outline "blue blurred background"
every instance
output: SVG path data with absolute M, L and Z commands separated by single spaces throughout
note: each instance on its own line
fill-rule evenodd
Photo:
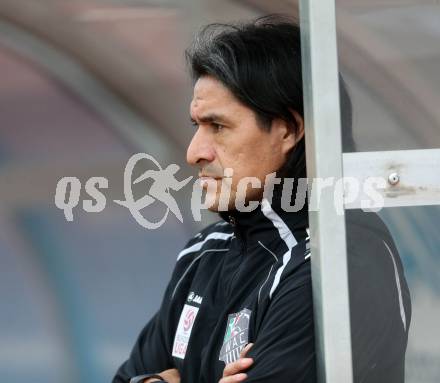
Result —
M 194 222 L 189 209 L 189 187 L 175 195 L 184 215 L 183 224 L 171 216 L 159 230 L 147 230 L 136 223 L 126 209 L 111 202 L 123 198 L 123 170 L 130 156 L 138 152 L 150 153 L 164 166 L 172 162 L 182 164 L 180 179 L 193 173 L 184 164 L 186 147 L 192 134 L 188 111 L 192 88 L 185 68 L 183 52 L 195 31 L 208 22 L 246 19 L 272 12 L 298 15 L 297 1 L 229 0 L 82 0 L 0 0 L 0 378 L 1 382 L 66 383 L 108 383 L 119 364 L 126 358 L 138 332 L 158 307 L 177 254 L 190 236 L 217 217 L 206 215 L 203 222 Z M 337 7 L 339 59 L 354 105 L 354 134 L 358 151 L 440 148 L 440 6 L 434 1 L 338 0 Z M 413 315 L 407 357 L 407 382 L 440 382 L 440 264 L 439 207 L 385 208 L 381 213 L 396 240 L 405 266 L 413 301 Z M 92 175 L 109 178 L 106 209 L 99 213 L 85 213 L 79 204 L 73 212 L 74 222 L 67 222 L 62 211 L 55 207 L 54 198 L 57 181 L 64 176 L 77 176 L 83 185 Z M 149 209 L 151 217 L 162 215 L 161 205 Z M 89 198 L 82 189 L 80 201 Z

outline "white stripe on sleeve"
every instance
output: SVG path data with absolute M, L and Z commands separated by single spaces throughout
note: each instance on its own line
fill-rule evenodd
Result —
M 189 247 L 184 249 L 178 254 L 177 261 L 178 261 L 184 256 L 187 254 L 200 250 L 204 244 L 208 241 L 212 239 L 226 240 L 232 237 L 234 233 L 229 233 L 213 232 L 208 235 L 203 241 L 195 243 L 195 244 Z

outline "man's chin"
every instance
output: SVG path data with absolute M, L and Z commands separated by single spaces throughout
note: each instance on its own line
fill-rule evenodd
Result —
M 234 202 L 229 201 L 229 202 L 226 206 L 226 203 L 220 203 L 219 199 L 216 199 L 216 201 L 208 207 L 206 208 L 210 211 L 216 213 L 228 212 L 229 211 L 235 210 L 235 206 Z
M 209 211 L 215 213 L 219 213 L 218 207 L 216 206 L 212 206 L 208 208 Z
M 218 203 L 216 203 L 208 207 L 208 210 L 215 213 L 227 212 L 228 211 L 232 210 L 234 209 L 230 209 L 229 206 L 225 209 L 224 207 L 222 208 L 221 209 Z
M 249 211 L 248 205 L 249 201 L 245 202 L 240 199 L 236 203 L 235 198 L 231 197 L 227 204 L 225 201 L 220 201 L 220 198 L 217 196 L 214 203 L 207 207 L 208 210 L 215 213 L 225 213 L 234 211 L 238 210 L 239 211 Z M 252 204 L 258 203 L 262 200 L 258 198 L 260 196 L 254 196 L 253 198 L 249 198 Z M 255 209 L 250 209 L 253 210 Z

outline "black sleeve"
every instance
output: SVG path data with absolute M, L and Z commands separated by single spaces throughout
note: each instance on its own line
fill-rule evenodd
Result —
M 137 339 L 129 357 L 119 368 L 112 382 L 115 383 L 128 383 L 132 377 L 149 373 L 157 373 L 172 367 L 167 348 L 161 321 L 161 311 L 159 311 L 148 323 L 143 329 Z
M 411 316 L 411 302 L 409 292 L 399 254 L 392 238 L 384 224 L 377 216 L 353 212 L 349 217 L 347 235 L 347 245 L 349 280 L 352 349 L 354 382 L 377 383 L 375 382 L 404 383 L 405 355 Z
M 247 382 L 256 382 L 273 383 L 277 382 L 316 383 L 314 332 L 312 295 L 310 273 L 310 262 L 303 264 L 299 272 L 301 275 L 295 274 L 292 278 L 288 277 L 281 281 L 265 314 L 265 318 L 256 336 L 254 345 L 247 355 L 254 359 L 254 365 L 247 371 L 248 377 Z
M 179 305 L 183 305 L 182 299 L 173 299 L 174 291 L 176 284 L 191 261 L 193 257 L 188 256 L 177 262 L 170 281 L 167 287 L 160 309 L 142 330 L 136 341 L 128 359 L 121 365 L 111 383 L 128 383 L 132 377 L 147 374 L 159 373 L 167 369 L 174 368 L 173 361 L 171 355 L 172 341 L 170 334 L 175 332 L 169 330 L 175 328 L 175 312 L 179 312 Z M 188 241 L 184 248 L 187 248 L 199 240 L 199 234 Z
M 197 251 L 177 260 L 173 273 L 167 287 L 160 309 L 152 319 L 148 322 L 139 335 L 128 359 L 119 368 L 111 383 L 128 383 L 131 378 L 139 375 L 159 373 L 170 368 L 175 368 L 171 353 L 174 337 L 174 332 L 177 326 L 177 322 L 186 298 L 180 290 L 184 291 L 179 284 L 181 278 L 185 273 L 188 267 L 197 255 Z M 186 244 L 183 249 L 187 249 L 208 235 L 215 223 L 204 229 L 189 240 Z
M 139 335 L 133 347 L 129 357 L 120 367 L 113 379 L 112 383 L 128 383 L 132 377 L 147 374 L 159 373 L 170 368 L 174 368 L 173 361 L 171 357 L 170 329 L 174 327 L 174 323 L 173 308 L 178 310 L 179 303 L 175 300 L 171 299 L 176 282 L 180 277 L 181 272 L 185 265 L 183 262 L 178 262 L 166 290 L 159 310 L 152 319 L 148 322 Z

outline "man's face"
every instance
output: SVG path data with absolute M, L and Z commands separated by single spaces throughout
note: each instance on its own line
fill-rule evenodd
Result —
M 270 130 L 263 130 L 252 110 L 238 101 L 235 97 L 221 82 L 210 76 L 204 76 L 197 81 L 194 87 L 194 93 L 190 108 L 190 114 L 196 130 L 187 151 L 187 163 L 199 167 L 199 175 L 202 186 L 208 190 L 208 183 L 214 183 L 217 187 L 215 192 L 207 197 L 215 201 L 209 210 L 219 211 L 220 192 L 222 183 L 228 182 L 224 175 L 224 170 L 230 167 L 233 171 L 232 177 L 229 181 L 231 189 L 230 198 L 227 202 L 227 210 L 234 210 L 238 183 L 244 177 L 257 177 L 264 187 L 265 176 L 276 171 L 285 163 L 287 154 L 295 142 L 292 132 L 284 121 L 275 119 Z M 245 194 L 245 201 L 258 201 L 262 199 L 263 188 L 256 189 L 248 185 Z

